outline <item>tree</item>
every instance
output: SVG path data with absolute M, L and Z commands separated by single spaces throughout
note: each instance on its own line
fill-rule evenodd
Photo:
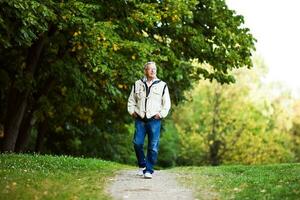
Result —
M 300 147 L 299 149 L 300 141 L 300 101 L 298 100 L 294 102 L 293 109 L 294 111 L 292 123 L 291 134 L 293 142 L 293 148 L 292 146 L 293 152 L 295 152 L 296 162 L 299 162 L 300 160 Z
M 174 112 L 173 119 L 179 133 L 180 139 L 180 147 L 178 159 L 178 164 L 195 164 L 200 165 L 205 164 L 218 165 L 222 163 L 239 163 L 250 164 L 282 162 L 289 162 L 293 161 L 293 152 L 291 148 L 291 139 L 289 135 L 289 128 L 285 125 L 290 123 L 289 114 L 284 104 L 291 100 L 283 94 L 273 99 L 269 98 L 272 95 L 266 95 L 266 91 L 262 89 L 260 78 L 262 76 L 259 72 L 265 71 L 260 69 L 261 66 L 251 71 L 239 71 L 236 75 L 238 84 L 221 86 L 219 83 L 213 82 L 202 81 L 192 90 L 187 94 L 188 101 L 182 105 Z M 254 96 L 262 96 L 262 94 L 266 97 L 257 99 Z
M 2 141 L 2 151 L 15 151 L 17 143 L 17 150 L 24 150 L 27 142 L 33 132 L 38 131 L 38 150 L 44 137 L 51 139 L 51 134 L 61 130 L 63 134 L 68 131 L 68 127 L 74 127 L 76 134 L 87 134 L 87 127 L 92 126 L 101 130 L 98 134 L 102 135 L 110 133 L 122 134 L 124 126 L 113 126 L 117 124 L 126 124 L 128 118 L 125 109 L 127 96 L 135 79 L 142 76 L 141 66 L 150 59 L 159 63 L 159 75 L 168 82 L 172 95 L 173 102 L 178 102 L 182 97 L 183 91 L 190 87 L 192 82 L 202 77 L 209 79 L 215 79 L 222 83 L 235 81 L 230 73 L 231 69 L 246 66 L 251 67 L 251 52 L 254 48 L 254 39 L 247 28 L 242 27 L 244 17 L 236 15 L 234 11 L 228 9 L 224 1 L 220 0 L 184 1 L 169 0 L 165 1 L 98 1 L 92 0 L 86 1 L 76 0 L 67 2 L 51 0 L 39 1 L 29 0 L 2 0 L 1 4 L 0 27 L 0 47 L 1 73 L 1 103 L 1 122 L 4 128 L 4 137 Z M 210 63 L 212 67 L 210 71 L 192 64 L 190 60 L 198 57 L 200 62 Z M 103 146 L 112 145 L 102 142 Z M 76 136 L 69 138 L 75 141 Z

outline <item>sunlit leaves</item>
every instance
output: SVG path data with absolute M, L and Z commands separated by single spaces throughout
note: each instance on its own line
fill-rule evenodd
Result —
M 202 164 L 213 163 L 215 159 L 221 163 L 231 164 L 234 163 L 253 164 L 257 164 L 283 162 L 291 162 L 295 160 L 294 155 L 294 149 L 287 125 L 291 122 L 288 117 L 288 109 L 284 108 L 286 100 L 283 96 L 273 99 L 252 98 L 263 91 L 257 88 L 259 84 L 258 74 L 261 69 L 256 69 L 257 71 L 252 73 L 244 71 L 234 75 L 238 77 L 236 85 L 221 85 L 215 82 L 210 83 L 202 81 L 190 92 L 186 95 L 188 101 L 176 109 L 172 116 L 180 138 L 180 148 L 178 158 L 180 164 Z M 209 66 L 201 66 L 209 72 L 212 70 Z M 193 61 L 196 66 L 197 61 Z M 257 84 L 256 88 L 252 85 Z M 251 76 L 251 82 L 248 81 Z M 267 96 L 265 92 L 263 96 Z

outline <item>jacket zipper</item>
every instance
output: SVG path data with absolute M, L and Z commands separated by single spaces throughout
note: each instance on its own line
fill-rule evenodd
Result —
M 160 80 L 156 80 L 158 81 L 155 81 L 151 84 L 149 88 L 148 87 L 146 82 L 143 82 L 146 88 L 146 92 L 145 107 L 145 117 L 147 118 L 146 114 L 147 110 L 147 105 L 148 95 L 149 97 L 151 87 L 155 84 L 156 84 L 160 82 Z

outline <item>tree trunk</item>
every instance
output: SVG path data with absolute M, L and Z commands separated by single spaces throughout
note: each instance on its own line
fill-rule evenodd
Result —
M 4 138 L 3 142 L 2 151 L 7 152 L 14 152 L 15 148 L 16 141 L 18 136 L 21 123 L 22 122 L 27 104 L 28 98 L 31 93 L 31 86 L 21 93 L 18 89 L 13 82 L 10 89 L 11 97 L 13 98 L 9 98 L 8 107 L 6 117 L 6 121 L 4 127 Z M 26 62 L 26 68 L 24 72 L 24 77 L 34 77 L 34 74 L 37 68 L 38 62 L 40 58 L 41 53 L 46 40 L 45 36 L 42 35 L 33 45 L 29 48 Z
M 27 104 L 27 98 L 24 98 L 27 97 L 29 95 L 29 91 L 27 91 L 24 96 L 26 97 L 24 97 L 19 105 L 17 103 L 15 111 L 11 116 L 10 114 L 10 118 L 7 118 L 7 122 L 4 127 L 4 137 L 2 151 L 7 152 L 13 152 L 15 148 L 15 144 L 18 136 L 19 130 Z M 9 109 L 8 112 L 10 111 Z
M 38 103 L 37 103 L 42 96 L 48 96 L 49 93 L 53 87 L 55 82 L 53 76 L 50 76 L 44 83 L 42 88 L 35 94 L 30 106 L 28 104 L 27 112 L 22 122 L 21 127 L 19 131 L 19 135 L 17 139 L 17 142 L 15 147 L 15 151 L 17 152 L 21 152 L 25 151 L 31 135 L 30 136 L 31 132 L 33 125 L 34 127 L 35 122 L 31 121 L 33 120 L 33 113 L 39 109 L 38 107 Z
M 217 140 L 213 142 L 210 146 L 210 161 L 212 166 L 216 166 L 220 164 L 219 153 L 220 148 L 221 144 L 221 143 L 222 142 Z
M 25 109 L 29 112 L 25 113 L 25 117 L 23 118 L 19 132 L 16 143 L 15 147 L 15 151 L 18 152 L 23 152 L 25 151 L 30 138 L 30 134 L 32 129 L 33 124 L 31 123 L 33 114 L 33 110 Z
M 48 122 L 47 117 L 43 122 L 39 124 L 38 129 L 38 134 L 37 136 L 35 148 L 35 152 L 36 152 L 40 153 L 42 150 L 44 139 L 44 138 L 46 134 L 48 125 Z
M 219 86 L 216 86 L 214 98 L 213 107 L 213 111 L 212 128 L 211 132 L 208 137 L 210 146 L 209 147 L 209 151 L 210 161 L 211 165 L 215 166 L 220 164 L 219 156 L 220 144 L 221 144 L 219 140 L 217 139 L 219 123 L 219 112 L 221 101 L 220 102 L 221 94 L 218 87 Z

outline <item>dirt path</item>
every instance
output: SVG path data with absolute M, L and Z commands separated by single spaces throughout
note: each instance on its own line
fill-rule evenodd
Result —
M 127 171 L 122 171 L 113 179 L 108 191 L 114 199 L 119 200 L 129 199 L 132 200 L 166 200 L 171 199 L 190 200 L 194 200 L 194 198 L 191 190 L 183 187 L 177 183 L 176 179 L 176 175 L 165 171 L 164 170 L 156 171 L 152 179 L 145 179 L 142 177 L 136 175 L 136 171 L 132 170 L 125 170 Z

